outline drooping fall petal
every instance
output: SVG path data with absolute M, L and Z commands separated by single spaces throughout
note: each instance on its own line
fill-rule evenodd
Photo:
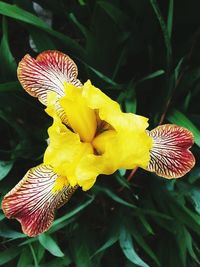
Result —
M 58 51 L 46 51 L 38 55 L 36 59 L 32 58 L 30 55 L 26 54 L 19 64 L 17 70 L 18 78 L 24 89 L 31 95 L 38 98 L 45 106 L 47 103 L 47 93 L 52 91 L 56 93 L 59 97 L 64 95 L 64 83 L 66 82 L 71 83 L 77 87 L 81 86 L 81 82 L 77 78 L 78 72 L 77 67 L 73 60 L 68 56 Z
M 194 138 L 192 133 L 188 130 L 182 127 L 174 125 L 167 124 L 165 125 L 159 126 L 152 130 L 147 133 L 153 138 L 153 146 L 150 152 L 150 157 L 151 157 L 149 165 L 147 170 L 154 172 L 158 175 L 167 178 L 177 178 L 181 177 L 191 170 L 195 163 L 195 159 L 193 155 L 189 149 L 194 143 Z
M 54 172 L 50 166 L 46 165 L 40 165 L 36 167 L 29 170 L 24 177 L 4 198 L 2 202 L 2 208 L 7 218 L 14 218 L 18 220 L 21 224 L 23 232 L 29 236 L 35 236 L 43 232 L 48 230 L 52 223 L 54 218 L 54 211 L 66 203 L 77 188 L 78 187 L 71 187 L 65 177 L 60 177 L 56 174 Z

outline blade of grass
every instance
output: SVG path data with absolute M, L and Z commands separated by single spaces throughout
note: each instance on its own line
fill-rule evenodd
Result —
M 82 57 L 84 53 L 84 50 L 77 42 L 63 34 L 52 29 L 44 22 L 39 18 L 31 13 L 24 10 L 15 5 L 8 4 L 1 1 L 0 2 L 0 14 L 7 16 L 20 21 L 34 26 L 46 32 L 55 37 L 61 41 L 70 49 L 72 53 L 76 54 L 78 56 Z
M 21 85 L 20 84 L 18 81 L 14 81 L 12 82 L 8 82 L 0 84 L 0 93 L 3 92 L 3 93 L 6 92 L 17 91 L 21 89 Z
M 127 229 L 126 230 L 125 226 L 122 226 L 120 230 L 120 232 L 119 243 L 122 250 L 122 251 L 126 257 L 128 259 L 133 263 L 137 265 L 137 266 L 146 267 L 151 267 L 143 261 L 136 252 L 135 248 L 134 248 L 131 236 Z
M 148 75 L 144 77 L 138 81 L 137 81 L 135 85 L 137 85 L 147 80 L 153 79 L 162 75 L 166 72 L 165 71 L 161 69 L 162 70 L 158 70 L 152 73 L 151 73 Z
M 30 244 L 28 244 L 30 248 L 34 261 L 35 267 L 39 267 L 39 266 L 36 256 L 35 252 L 32 245 Z
M 157 0 L 150 0 L 150 2 L 158 20 L 161 28 L 164 40 L 164 41 L 166 48 L 167 56 L 166 54 L 167 71 L 169 72 L 172 60 L 172 50 L 170 38 L 169 34 L 168 29 L 161 13 L 161 11 L 158 4 Z
M 39 239 L 40 244 L 50 253 L 54 256 L 59 257 L 64 257 L 64 255 L 60 248 L 57 244 L 53 238 L 46 233 L 42 233 L 44 234 L 39 235 L 38 239 Z
M 53 230 L 53 227 L 62 222 L 70 218 L 78 213 L 83 209 L 89 205 L 91 204 L 94 199 L 94 196 L 91 196 L 90 199 L 85 202 L 79 206 L 77 207 L 73 210 L 67 213 L 67 214 L 60 218 L 54 221 L 52 228 Z
M 3 34 L 0 45 L 0 59 L 1 63 L 0 67 L 1 81 L 5 82 L 13 79 L 16 77 L 16 70 L 17 66 L 14 58 L 11 52 L 10 47 L 8 35 L 8 26 L 7 22 L 6 17 L 3 17 L 2 22 L 2 32 Z
M 173 24 L 173 16 L 174 4 L 174 0 L 169 0 L 168 14 L 167 23 L 168 34 L 170 39 L 171 39 L 172 30 Z

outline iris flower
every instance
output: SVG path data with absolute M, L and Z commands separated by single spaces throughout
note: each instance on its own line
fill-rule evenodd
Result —
M 44 154 L 43 163 L 29 170 L 24 177 L 3 199 L 2 208 L 7 218 L 15 218 L 21 223 L 23 232 L 30 236 L 35 236 L 49 229 L 53 221 L 55 210 L 67 202 L 76 189 L 80 187 L 85 191 L 90 189 L 94 184 L 99 174 L 110 175 L 120 168 L 131 169 L 139 167 L 166 178 L 177 178 L 183 176 L 194 166 L 195 160 L 193 155 L 189 150 L 194 141 L 192 133 L 186 129 L 175 125 L 165 125 L 159 126 L 151 131 L 147 130 L 148 124 L 148 118 L 131 113 L 123 113 L 118 103 L 114 101 L 93 85 L 89 80 L 83 84 L 77 79 L 78 71 L 74 62 L 66 55 L 57 51 L 44 51 L 35 59 L 27 54 L 18 65 L 18 78 L 23 88 L 31 95 L 38 98 L 41 103 L 45 105 L 47 114 L 52 117 L 53 122 L 48 131 L 49 139 L 47 148 Z

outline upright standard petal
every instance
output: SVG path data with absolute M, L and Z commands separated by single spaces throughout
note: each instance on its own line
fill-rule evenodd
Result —
M 64 95 L 64 83 L 66 82 L 71 83 L 77 87 L 81 87 L 81 82 L 77 78 L 78 72 L 77 67 L 73 60 L 68 56 L 58 51 L 46 51 L 38 55 L 36 59 L 32 58 L 30 55 L 26 54 L 19 64 L 17 70 L 18 78 L 24 89 L 31 95 L 38 98 L 45 106 L 47 103 L 47 93 L 52 91 L 56 93 L 59 97 Z
M 73 130 L 74 132 L 79 134 L 81 141 L 87 142 L 91 142 L 95 135 L 97 127 L 97 123 L 96 114 L 94 110 L 88 107 L 86 102 L 81 93 L 82 93 L 82 88 L 74 88 L 74 86 L 70 84 L 66 84 L 65 89 L 65 96 L 60 99 L 60 104 L 64 111 L 68 120 L 69 125 Z
M 2 208 L 7 218 L 15 218 L 21 223 L 23 232 L 31 237 L 35 236 L 43 232 L 48 230 L 52 223 L 54 218 L 54 211 L 66 203 L 77 188 L 78 187 L 71 187 L 67 181 L 66 177 L 60 177 L 54 172 L 50 166 L 46 165 L 40 165 L 36 167 L 29 170 L 24 177 L 4 198 L 2 202 Z
M 153 146 L 150 152 L 150 156 L 151 158 L 147 170 L 154 172 L 159 176 L 167 178 L 177 178 L 181 177 L 191 170 L 195 163 L 195 159 L 193 155 L 188 149 L 194 144 L 194 138 L 192 133 L 188 130 L 182 127 L 174 125 L 167 124 L 165 125 L 159 126 L 152 130 L 148 132 L 150 137 L 152 137 L 153 141 Z

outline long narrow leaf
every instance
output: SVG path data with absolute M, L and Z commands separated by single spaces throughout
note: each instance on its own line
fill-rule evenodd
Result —
M 78 56 L 83 56 L 84 52 L 83 48 L 76 42 L 72 39 L 63 34 L 52 29 L 44 22 L 39 18 L 31 13 L 26 11 L 22 9 L 17 6 L 5 3 L 1 1 L 0 2 L 0 14 L 10 17 L 23 22 L 27 23 L 36 27 L 43 30 L 48 33 L 62 41 L 72 52 Z

